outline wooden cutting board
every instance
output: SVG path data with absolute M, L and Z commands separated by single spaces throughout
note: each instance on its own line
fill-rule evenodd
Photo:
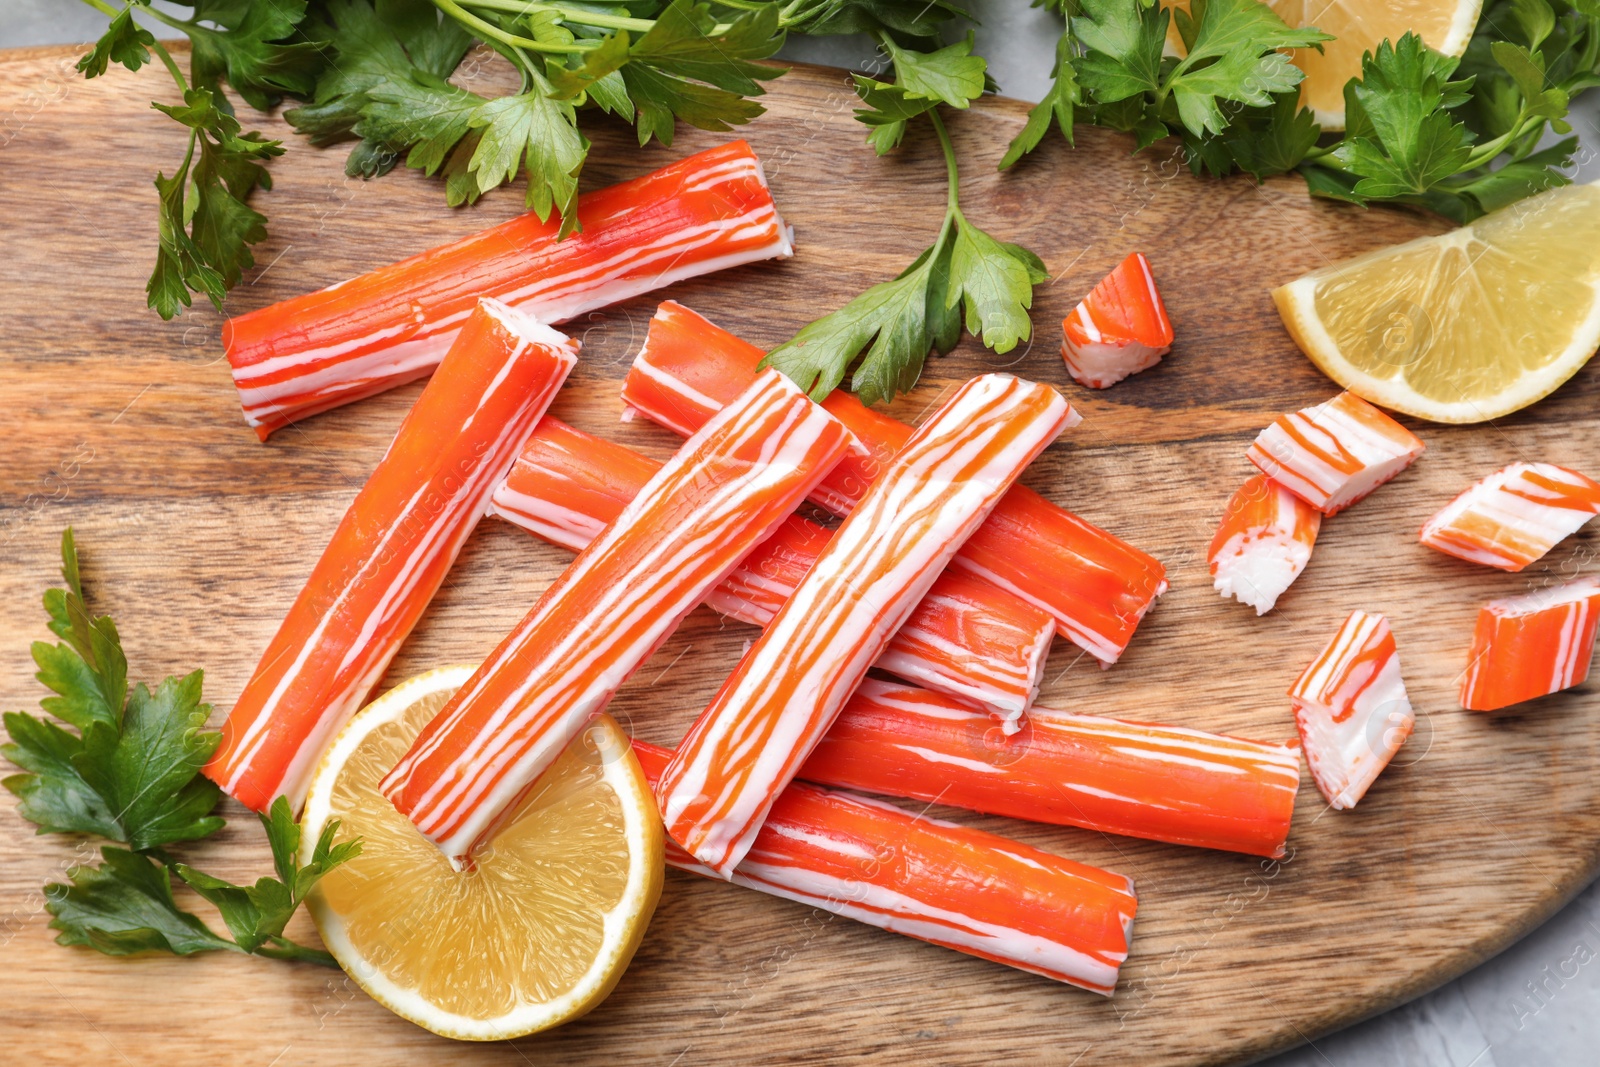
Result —
M 998 367 L 1058 385 L 1086 417 L 1026 475 L 1030 485 L 1162 558 L 1173 583 L 1117 667 L 1106 672 L 1058 641 L 1042 703 L 1277 740 L 1294 732 L 1283 689 L 1355 607 L 1390 615 L 1419 717 L 1416 734 L 1356 812 L 1328 812 L 1308 780 L 1300 794 L 1290 857 L 1278 863 L 956 813 L 944 813 L 1135 877 L 1142 898 L 1133 953 L 1110 1000 L 751 892 L 672 872 L 643 948 L 613 996 L 585 1019 L 544 1036 L 480 1047 L 450 1043 L 389 1015 L 337 972 L 234 957 L 116 960 L 53 945 L 39 891 L 81 853 L 0 811 L 0 1022 L 9 1056 L 34 1062 L 533 1064 L 958 1063 L 1146 1064 L 1239 1062 L 1283 1048 L 1410 999 L 1492 955 L 1557 908 L 1594 874 L 1600 854 L 1600 734 L 1595 683 L 1499 717 L 1458 711 L 1453 694 L 1479 603 L 1597 568 L 1594 526 L 1521 576 L 1474 567 L 1417 546 L 1418 524 L 1473 478 L 1515 458 L 1600 470 L 1600 374 L 1592 367 L 1533 410 L 1487 427 L 1413 425 L 1430 447 L 1413 470 L 1325 527 L 1309 570 L 1265 619 L 1211 591 L 1203 554 L 1226 497 L 1250 472 L 1244 446 L 1270 418 L 1335 392 L 1288 341 L 1268 298 L 1269 287 L 1359 252 L 1442 228 L 1437 219 L 1309 201 L 1298 179 L 1199 181 L 1163 150 L 1130 157 L 1126 138 L 1086 128 L 1075 151 L 1055 138 L 1011 175 L 992 168 L 1026 112 L 1016 101 L 990 100 L 952 119 L 972 221 L 1040 252 L 1057 277 L 1037 292 L 1035 344 L 1001 357 L 964 343 L 895 412 L 914 420 L 956 381 Z M 56 538 L 75 525 L 94 605 L 117 616 L 135 680 L 201 667 L 220 722 L 324 543 L 421 387 L 415 385 L 308 421 L 260 445 L 242 423 L 209 307 L 167 324 L 141 308 L 156 224 L 150 177 L 181 157 L 179 132 L 147 103 L 173 94 L 160 68 L 83 83 L 68 49 L 37 49 L 0 57 L 0 324 L 0 694 L 7 709 L 36 704 L 27 644 L 46 635 L 37 597 L 56 579 Z M 746 130 L 797 233 L 798 256 L 677 286 L 666 292 L 763 346 L 898 270 L 930 240 L 944 194 L 942 166 L 927 137 L 880 161 L 864 145 L 844 72 L 802 67 L 775 84 L 767 114 Z M 520 194 L 496 193 L 474 210 L 447 211 L 439 186 L 406 172 L 368 183 L 343 177 L 343 151 L 310 149 L 282 124 L 246 112 L 246 121 L 291 144 L 260 204 L 273 230 L 228 311 L 246 312 L 476 230 L 520 211 Z M 499 521 L 484 522 L 390 676 L 482 657 L 568 559 Z M 1148 253 L 1165 292 L 1179 343 L 1161 366 L 1100 394 L 1070 383 L 1057 356 L 1060 319 L 1101 275 L 1133 249 Z M 622 693 L 612 710 L 642 738 L 674 744 L 753 632 L 699 609 Z M 675 439 L 644 422 L 618 423 L 617 383 L 644 335 L 654 295 L 578 321 L 585 357 L 553 410 L 562 418 L 662 457 Z M 684 129 L 673 148 L 636 149 L 629 129 L 601 123 L 585 180 L 591 187 L 643 172 L 718 139 Z M 267 870 L 260 830 L 230 801 L 228 829 L 190 857 L 239 881 Z

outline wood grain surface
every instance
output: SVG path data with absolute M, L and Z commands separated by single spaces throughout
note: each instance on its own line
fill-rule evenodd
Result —
M 31 1063 L 306 1064 L 918 1063 L 1164 1064 L 1245 1062 L 1402 1002 L 1482 961 L 1545 917 L 1592 877 L 1600 838 L 1600 740 L 1595 683 L 1499 717 L 1458 711 L 1453 694 L 1479 603 L 1597 568 L 1593 527 L 1520 576 L 1475 567 L 1417 546 L 1419 523 L 1473 478 L 1516 458 L 1600 469 L 1594 367 L 1534 409 L 1489 427 L 1411 425 L 1429 445 L 1416 467 L 1325 527 L 1308 571 L 1267 618 L 1212 592 L 1203 554 L 1226 497 L 1250 472 L 1244 446 L 1270 418 L 1335 392 L 1292 346 L 1269 302 L 1268 288 L 1346 256 L 1441 228 L 1436 219 L 1309 201 L 1298 179 L 1199 181 L 1161 151 L 1130 157 L 1124 137 L 1086 128 L 1075 151 L 1054 139 L 1008 176 L 992 168 L 1026 108 L 991 99 L 952 119 L 972 221 L 1040 252 L 1056 277 L 1037 292 L 1035 343 L 1001 358 L 965 342 L 895 412 L 913 420 L 960 379 L 997 367 L 1058 385 L 1086 417 L 1025 476 L 1030 485 L 1162 558 L 1174 583 L 1116 668 L 1103 672 L 1064 641 L 1054 647 L 1043 704 L 1274 739 L 1294 732 L 1283 690 L 1352 608 L 1389 614 L 1419 718 L 1415 736 L 1355 812 L 1329 812 L 1306 780 L 1286 861 L 1271 862 L 961 814 L 956 817 L 1136 878 L 1141 900 L 1133 952 L 1110 1000 L 781 901 L 672 872 L 643 948 L 611 999 L 572 1026 L 510 1044 L 455 1045 L 391 1016 L 336 972 L 237 957 L 113 959 L 53 944 L 39 890 L 84 852 L 62 837 L 38 837 L 0 801 L 0 1060 Z M 172 91 L 159 67 L 82 82 L 68 50 L 43 48 L 0 57 L 0 688 L 4 708 L 37 703 L 28 643 L 46 636 L 38 595 L 56 580 L 56 538 L 75 525 L 93 605 L 117 616 L 135 680 L 202 667 L 219 722 L 340 517 L 420 389 L 416 385 L 315 418 L 260 445 L 241 419 L 209 307 L 165 324 L 141 306 L 155 235 L 153 174 L 181 157 L 180 133 L 147 103 Z M 665 292 L 764 346 L 899 269 L 930 240 L 944 194 L 942 165 L 927 137 L 880 161 L 864 145 L 844 72 L 801 68 L 774 84 L 766 115 L 745 129 L 797 234 L 798 256 L 677 286 Z M 439 186 L 406 172 L 368 183 L 343 177 L 343 150 L 312 150 L 281 123 L 245 112 L 249 124 L 291 142 L 260 203 L 272 232 L 227 310 L 248 311 L 471 232 L 521 211 L 520 193 L 497 192 L 472 211 L 446 210 Z M 502 522 L 485 521 L 391 672 L 391 681 L 440 664 L 476 661 L 523 613 L 568 557 Z M 1179 338 L 1160 367 L 1098 394 L 1072 384 L 1058 358 L 1059 322 L 1090 284 L 1133 249 L 1151 258 Z M 700 609 L 622 692 L 613 712 L 646 740 L 674 744 L 753 632 Z M 675 439 L 644 422 L 618 423 L 617 386 L 655 305 L 650 296 L 573 323 L 585 356 L 553 410 L 561 418 L 663 457 Z M 683 129 L 674 147 L 637 150 L 626 127 L 601 123 L 584 181 L 591 187 L 645 171 L 718 139 Z M 254 877 L 268 866 L 260 830 L 230 801 L 228 829 L 189 855 L 223 876 Z M 491 64 L 468 74 L 503 85 Z

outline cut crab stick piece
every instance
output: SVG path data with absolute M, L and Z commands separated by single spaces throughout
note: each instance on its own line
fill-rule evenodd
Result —
M 852 446 L 848 431 L 775 370 L 764 374 L 678 451 L 542 596 L 530 612 L 430 722 L 379 786 L 387 798 L 458 865 L 491 833 L 551 762 L 715 585 L 796 507 L 820 478 Z
M 1142 618 L 1168 586 L 1164 568 L 1156 559 L 1020 485 L 1012 488 L 952 561 L 952 566 L 983 578 L 1051 614 L 1058 632 L 1105 665 L 1113 664 L 1125 650 Z M 628 409 L 684 436 L 694 430 L 755 375 L 764 353 L 690 310 L 671 301 L 661 304 L 650 325 L 647 340 L 629 372 L 621 393 Z M 851 394 L 836 390 L 823 404 L 849 427 L 868 453 L 841 461 L 812 498 L 833 514 L 848 515 L 877 477 L 882 467 L 914 432 L 910 426 L 869 409 Z
M 884 929 L 1110 996 L 1130 946 L 1137 901 L 1131 879 L 992 834 L 906 811 L 869 798 L 794 782 L 781 792 L 746 858 L 732 871 L 731 882 Z M 652 785 L 660 782 L 673 752 L 635 740 L 632 747 Z M 710 877 L 719 876 L 669 839 L 665 859 L 673 867 Z
M 1350 809 L 1360 800 L 1412 731 L 1415 717 L 1403 683 L 1397 649 L 1387 621 L 1381 614 L 1353 611 L 1333 639 L 1288 690 L 1311 775 L 1333 809 Z
M 1265 475 L 1257 474 L 1246 481 L 1230 500 L 1210 545 L 1207 557 L 1215 588 L 1224 597 L 1231 597 L 1256 609 L 1258 616 L 1267 613 L 1308 564 L 1323 517 L 1320 512 Z
M 1095 286 L 1063 322 L 1062 358 L 1073 379 L 1086 386 L 1100 390 L 1153 366 L 1170 351 L 1174 335 L 1146 256 L 1133 252 Z
M 561 240 L 558 219 L 526 214 L 466 238 L 323 289 L 232 318 L 224 325 L 223 342 L 247 421 L 262 439 L 284 425 L 429 374 L 445 353 L 480 295 L 496 297 L 547 322 L 558 322 L 704 273 L 792 253 L 791 234 L 773 204 L 759 161 L 745 142 L 737 141 L 688 157 L 650 174 L 581 196 L 577 209 L 583 230 Z
M 1037 693 L 1055 626 L 1046 612 L 969 574 L 946 570 L 893 637 L 874 665 L 905 679 L 954 696 L 1013 723 L 1019 719 Z M 546 415 L 529 438 L 520 457 L 493 499 L 492 511 L 554 543 L 580 552 L 622 510 L 660 465 L 624 446 L 589 435 Z M 831 537 L 831 531 L 800 516 L 790 516 L 707 596 L 706 603 L 726 616 L 764 627 L 792 594 Z
M 1409 466 L 1424 450 L 1424 444 L 1399 423 L 1348 390 L 1328 401 L 1279 417 L 1256 437 L 1246 455 L 1257 468 L 1325 515 L 1333 515 L 1360 500 Z
M 967 382 L 923 425 L 894 457 L 691 728 L 656 791 L 668 833 L 704 864 L 727 878 L 751 846 L 769 808 L 942 569 L 1022 470 L 1072 422 L 1073 411 L 1056 390 L 1002 374 L 987 374 Z
M 1492 474 L 1465 490 L 1421 528 L 1420 543 L 1457 558 L 1512 572 L 1519 571 L 1538 560 L 1600 512 L 1600 483 L 1572 470 L 1552 464 L 1516 462 Z
M 1460 705 L 1467 710 L 1492 711 L 1581 685 L 1588 677 L 1600 615 L 1600 578 L 1588 577 L 1569 583 L 1487 603 L 1479 613 L 1468 663 L 1460 688 Z
M 362 704 L 430 602 L 530 432 L 576 363 L 577 342 L 496 301 L 484 300 L 469 316 L 437 373 L 422 392 L 385 455 L 347 511 L 222 727 L 222 741 L 203 771 L 233 797 L 255 811 L 266 811 L 276 796 L 286 795 L 297 810 L 323 747 Z
M 937 693 L 871 678 L 864 681 L 799 772 L 800 778 L 823 785 L 939 803 L 991 814 L 1172 843 L 1272 857 L 1283 857 L 1300 776 L 1298 746 L 1256 742 L 1179 727 L 1144 724 L 1031 707 L 1021 734 L 1007 738 L 989 718 Z

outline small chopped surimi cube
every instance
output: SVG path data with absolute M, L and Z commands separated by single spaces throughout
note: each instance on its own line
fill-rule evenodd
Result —
M 1147 260 L 1142 253 L 1132 253 L 1097 285 L 1063 322 L 1064 339 L 1062 355 L 1070 375 L 1081 384 L 1093 388 L 1104 388 L 1157 364 L 1172 346 L 1173 332 Z
M 1460 705 L 1467 710 L 1491 711 L 1577 686 L 1587 679 L 1600 618 L 1600 577 L 1587 577 L 1563 585 L 1486 603 L 1480 611 L 1460 692 Z
M 1569 469 L 1552 464 L 1518 462 L 1496 471 L 1465 490 L 1421 528 L 1420 543 L 1458 558 L 1515 573 L 1542 557 L 1600 511 L 1600 483 Z
M 1405 469 L 1424 451 L 1424 444 L 1396 421 L 1348 390 L 1329 401 L 1280 417 L 1259 434 L 1246 455 L 1256 467 L 1326 515 L 1332 515 L 1358 501 Z
M 1352 613 L 1332 640 L 1289 689 L 1299 732 L 1314 781 L 1333 809 L 1349 809 L 1357 803 L 1413 730 L 1414 714 L 1403 683 L 1396 646 L 1385 616 L 1358 611 Z
M 1215 587 L 1223 597 L 1232 597 L 1256 609 L 1258 616 L 1272 610 L 1278 597 L 1295 581 L 1309 561 L 1323 515 L 1267 476 L 1258 474 L 1246 481 L 1230 500 L 1209 548 L 1208 560 Z

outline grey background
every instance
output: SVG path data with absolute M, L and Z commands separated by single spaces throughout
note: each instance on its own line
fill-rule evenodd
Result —
M 1393 1064 L 1408 1067 L 1548 1067 L 1600 1063 L 1600 886 L 1599 882 L 1581 893 L 1569 906 L 1510 949 L 1453 982 L 1398 1009 L 1270 1060 L 1270 1067 L 1358 1067 Z M 972 0 L 967 5 L 979 19 L 977 50 L 988 58 L 991 71 L 1005 95 L 1036 101 L 1047 88 L 1059 20 L 1018 0 Z M 88 41 L 101 33 L 106 17 L 73 0 L 2 0 L 0 47 Z M 796 38 L 782 51 L 785 58 L 844 66 L 860 66 L 872 57 L 875 49 L 865 40 Z M 1578 175 L 1585 180 L 1600 175 L 1600 92 L 1593 92 L 1573 110 L 1574 124 L 1586 150 Z M 158 36 L 173 37 L 173 32 L 153 23 Z M 1137 1064 L 1138 1050 L 1129 1049 L 1129 1064 Z

